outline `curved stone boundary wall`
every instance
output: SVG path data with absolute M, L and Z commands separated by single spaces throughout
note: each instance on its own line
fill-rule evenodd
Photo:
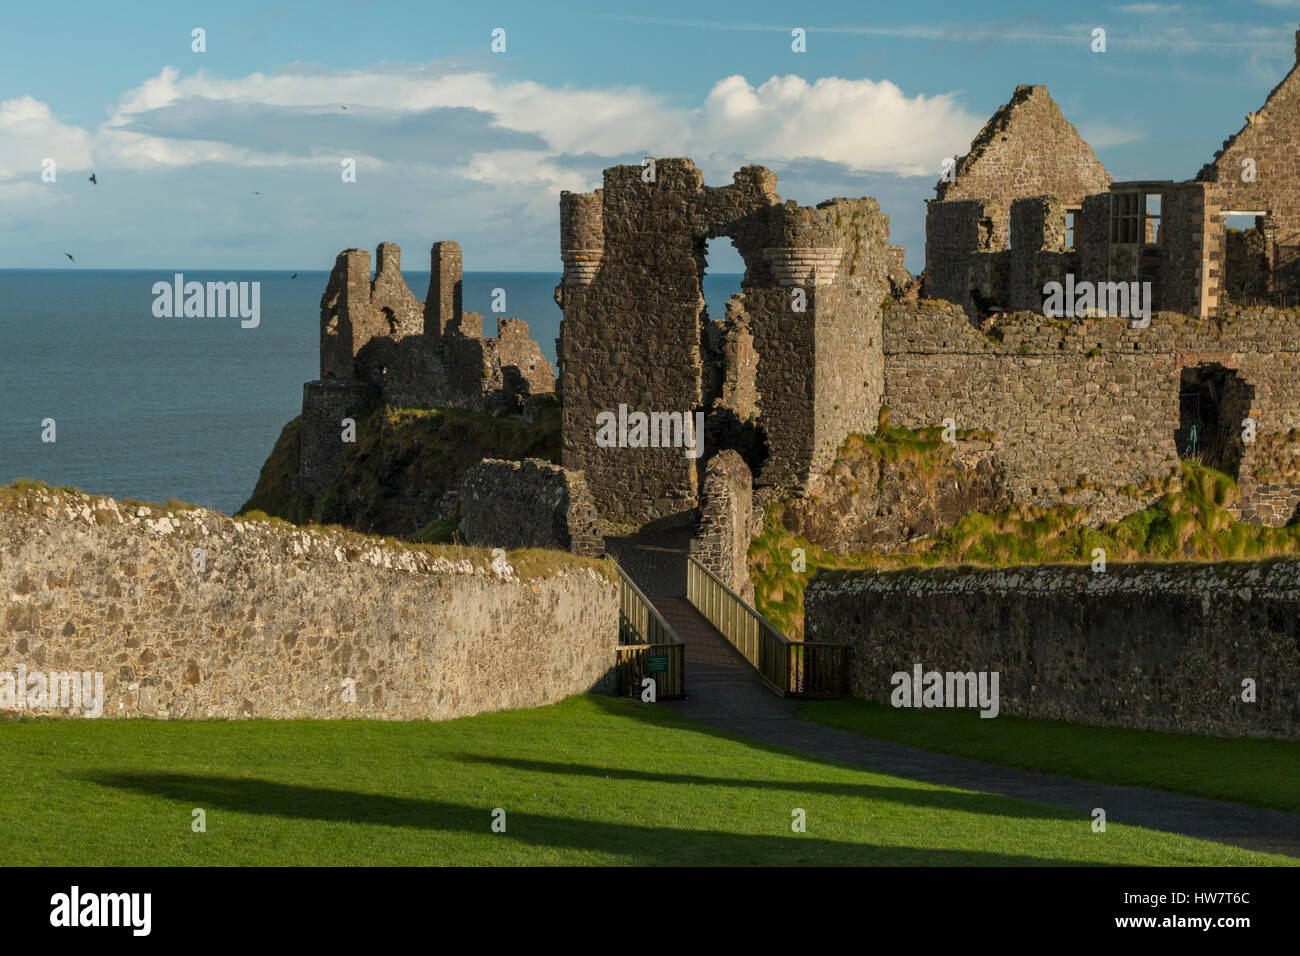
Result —
M 960 568 L 887 572 L 818 572 L 805 593 L 806 640 L 851 643 L 850 694 L 889 704 L 894 672 L 910 673 L 918 662 L 926 672 L 999 672 L 1000 714 L 1188 734 L 1300 738 L 1300 561 L 1112 565 L 1098 574 L 1086 565 L 1002 569 Z M 1243 702 L 1243 679 L 1256 681 L 1257 702 Z
M 557 553 L 549 576 L 521 580 L 511 568 L 494 573 L 488 554 L 470 549 L 449 550 L 445 556 L 348 533 L 311 531 L 273 522 L 239 522 L 210 511 L 146 508 L 75 493 L 35 490 L 0 505 L 0 674 L 64 671 L 102 671 L 105 717 L 446 719 L 499 709 L 538 706 L 584 691 L 614 692 L 618 616 L 617 589 L 597 562 Z M 204 571 L 195 570 L 195 548 L 203 549 Z M 356 702 L 344 699 L 348 679 Z

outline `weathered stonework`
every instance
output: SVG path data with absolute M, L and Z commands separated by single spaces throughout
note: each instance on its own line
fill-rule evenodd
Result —
M 553 548 L 593 557 L 602 556 L 605 550 L 597 512 L 582 474 L 538 459 L 527 459 L 521 462 L 485 459 L 465 474 L 459 492 L 460 530 L 467 543 L 475 546 L 512 549 L 530 547 Z
M 301 530 L 281 523 L 239 522 L 211 511 L 151 509 L 76 493 L 29 490 L 21 500 L 0 506 L 0 672 L 74 670 L 104 672 L 104 717 L 447 719 L 491 710 L 537 706 L 588 690 L 613 693 L 618 626 L 617 588 L 595 562 L 562 556 L 550 575 L 521 581 L 512 568 L 496 574 L 486 552 L 453 551 L 446 556 L 361 535 Z M 345 700 L 344 679 L 354 682 L 355 702 Z M 196 570 L 194 549 L 203 549 L 204 570 Z
M 726 450 L 713 457 L 707 464 L 697 533 L 690 543 L 689 553 L 731 589 L 752 605 L 754 598 L 754 588 L 749 577 L 748 548 L 756 530 L 752 510 L 753 486 L 751 473 L 740 455 L 735 450 Z
M 1093 573 L 1089 566 L 1047 566 L 1000 569 L 960 568 L 887 572 L 818 572 L 805 593 L 806 640 L 850 643 L 850 687 L 851 695 L 889 704 L 894 672 L 912 673 L 915 663 L 937 672 L 999 672 L 1000 714 L 1184 734 L 1300 738 L 1300 562 L 1287 560 L 1257 563 L 1111 565 L 1104 573 Z M 1257 702 L 1242 701 L 1244 679 L 1256 682 Z
M 377 250 L 378 267 L 372 281 L 369 254 L 355 248 L 340 253 L 321 302 L 321 380 L 305 385 L 299 491 L 309 497 L 317 497 L 337 475 L 343 417 L 359 418 L 379 402 L 401 407 L 460 408 L 497 413 L 519 413 L 530 396 L 554 392 L 554 373 L 535 342 L 529 337 L 527 324 L 518 319 L 499 318 L 496 338 L 483 338 L 481 314 L 463 312 L 461 305 L 461 251 L 457 242 L 435 242 L 431 254 L 431 278 L 426 303 L 419 302 L 404 282 L 400 268 L 400 248 L 394 243 L 382 243 Z
M 1166 313 L 1155 313 L 1148 328 L 1131 328 L 1121 319 L 1099 319 L 1051 322 L 1031 313 L 1015 313 L 998 324 L 995 338 L 979 332 L 956 304 L 932 303 L 913 309 L 887 309 L 884 322 L 886 398 L 893 424 L 911 428 L 934 426 L 951 417 L 959 428 L 994 431 L 994 454 L 1006 466 L 1008 487 L 1016 501 L 1047 505 L 1063 501 L 1087 507 L 1095 520 L 1114 519 L 1139 509 L 1159 492 L 1150 479 L 1178 478 L 1181 374 L 1186 367 L 1219 365 L 1253 391 L 1250 408 L 1257 425 L 1257 443 L 1240 447 L 1241 513 L 1283 525 L 1295 511 L 1257 509 L 1253 504 L 1257 449 L 1300 425 L 1300 313 L 1269 308 L 1243 311 L 1218 322 Z M 1265 484 L 1287 484 L 1284 500 L 1300 494 L 1300 478 L 1269 465 Z M 1225 404 L 1221 427 L 1233 433 L 1241 429 L 1241 409 Z
M 888 221 L 874 200 L 835 199 L 811 208 L 780 202 L 772 172 L 756 165 L 740 169 L 729 187 L 707 187 L 689 159 L 659 159 L 654 182 L 644 181 L 642 167 L 622 166 L 606 170 L 603 189 L 587 195 L 564 193 L 561 198 L 561 249 L 566 275 L 556 294 L 564 313 L 560 339 L 561 391 L 564 398 L 564 465 L 584 472 L 602 514 L 639 524 L 667 518 L 692 519 L 698 499 L 700 461 L 675 448 L 597 447 L 596 415 L 618 410 L 710 413 L 707 439 L 744 450 L 760 487 L 789 490 L 828 464 L 848 432 L 869 428 L 878 413 L 881 390 L 879 307 L 889 288 L 889 265 L 898 258 L 888 245 Z M 729 304 L 725 329 L 712 330 L 701 291 L 706 241 L 729 236 L 747 265 L 740 295 Z M 706 457 L 722 449 L 716 445 L 705 448 Z
M 1218 316 L 1231 305 L 1295 304 L 1300 293 L 1300 67 L 1295 67 L 1192 181 L 1113 181 L 1043 88 L 1023 86 L 989 121 L 956 166 L 956 180 L 939 182 L 927 212 L 926 288 L 929 296 L 956 302 L 981 316 L 1008 307 L 1042 309 L 1042 285 L 1068 273 L 1088 282 L 1151 282 L 1152 308 L 1202 317 Z M 1255 215 L 1256 225 L 1247 244 L 1226 231 L 1228 215 Z M 1031 199 L 1052 205 L 1050 223 L 1028 208 L 1022 209 L 1019 230 L 1013 206 Z M 1065 217 L 1074 216 L 1072 243 L 1066 244 Z

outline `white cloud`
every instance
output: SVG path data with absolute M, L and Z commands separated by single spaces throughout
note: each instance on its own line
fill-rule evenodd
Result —
M 43 159 L 55 158 L 57 171 L 75 171 L 91 168 L 90 136 L 79 128 L 62 124 L 52 114 L 48 105 L 29 96 L 0 101 L 0 178 L 32 177 L 39 180 Z
M 695 116 L 691 146 L 702 155 L 720 151 L 770 163 L 800 159 L 819 159 L 842 164 L 852 170 L 917 175 L 938 170 L 939 157 L 965 152 L 982 121 L 959 107 L 950 95 L 907 97 L 898 86 L 888 81 L 824 78 L 811 83 L 797 75 L 775 76 L 755 88 L 739 75 L 718 81 Z
M 869 189 L 862 175 L 890 181 L 900 176 L 936 175 L 938 157 L 964 152 L 983 120 L 962 109 L 954 94 L 909 95 L 888 80 L 772 76 L 754 83 L 741 75 L 724 77 L 695 103 L 634 87 L 577 88 L 434 64 L 382 64 L 351 72 L 298 65 L 275 73 L 226 78 L 165 68 L 110 103 L 107 120 L 92 131 L 61 125 L 46 105 L 26 96 L 0 105 L 0 186 L 15 203 L 7 222 L 34 240 L 56 243 L 62 235 L 82 236 L 88 262 L 116 250 L 103 236 L 126 236 L 138 225 L 136 255 L 164 261 L 174 247 L 211 257 L 259 254 L 272 237 L 301 251 L 307 234 L 329 249 L 365 243 L 372 223 L 391 223 L 393 233 L 419 236 L 436 217 L 441 235 L 479 243 L 509 263 L 553 261 L 559 191 L 598 188 L 604 167 L 649 155 L 693 157 L 711 185 L 726 184 L 737 167 L 752 162 L 792 170 L 816 170 L 851 189 Z M 92 193 L 51 196 L 8 188 L 39 174 L 39 160 L 53 149 L 59 154 L 60 171 L 94 166 L 104 184 Z M 342 155 L 358 158 L 358 185 L 341 188 L 337 162 Z M 149 239 L 145 222 L 175 223 L 166 239 Z M 228 217 L 187 212 L 198 208 L 224 210 Z

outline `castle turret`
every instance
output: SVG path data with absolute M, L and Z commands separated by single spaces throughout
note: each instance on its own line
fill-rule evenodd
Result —
M 457 324 L 462 312 L 462 251 L 459 242 L 441 241 L 433 244 L 431 251 L 430 285 L 426 299 L 424 315 L 424 329 L 426 336 L 441 340 L 449 326 Z
M 599 270 L 604 250 L 602 199 L 602 189 L 591 193 L 574 193 L 566 191 L 561 193 L 560 217 L 561 221 L 561 255 L 564 265 L 563 283 L 567 286 L 590 284 Z

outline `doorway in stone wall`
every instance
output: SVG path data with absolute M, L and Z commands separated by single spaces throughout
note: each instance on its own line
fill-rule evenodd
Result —
M 1217 363 L 1202 363 L 1181 369 L 1179 396 L 1179 426 L 1175 436 L 1179 458 L 1220 470 L 1237 479 L 1244 448 L 1242 437 L 1242 420 L 1249 415 L 1254 396 L 1254 388 L 1235 371 Z
M 746 266 L 732 239 L 723 235 L 696 239 L 695 254 L 701 291 L 706 304 L 701 323 L 702 395 L 706 412 L 706 457 L 728 448 L 736 450 L 742 457 L 756 479 L 770 456 L 766 436 L 757 418 L 757 395 L 755 379 L 759 357 L 755 351 L 752 333 L 742 300 L 731 301 L 740 294 Z

